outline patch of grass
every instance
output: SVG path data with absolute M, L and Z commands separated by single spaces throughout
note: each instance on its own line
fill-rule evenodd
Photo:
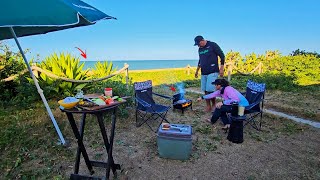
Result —
M 215 141 L 219 142 L 224 138 L 220 135 L 215 135 L 210 138 L 214 141 Z
M 205 126 L 196 127 L 196 132 L 200 132 L 202 134 L 211 134 L 212 132 L 212 127 L 209 125 L 203 125 Z
M 206 138 L 202 140 L 200 140 L 196 143 L 197 149 L 198 149 L 205 152 L 209 152 L 217 150 L 217 145 L 216 143 L 211 141 L 210 139 Z
M 316 117 L 316 112 L 315 112 L 311 110 L 306 109 L 304 112 L 303 112 L 306 117 L 312 118 Z
M 289 122 L 284 122 L 283 124 L 284 126 L 279 130 L 282 132 L 288 135 L 295 134 L 300 132 L 303 131 L 303 128 L 299 125 L 297 123 Z
M 255 176 L 251 175 L 247 177 L 247 180 L 253 180 L 257 179 Z

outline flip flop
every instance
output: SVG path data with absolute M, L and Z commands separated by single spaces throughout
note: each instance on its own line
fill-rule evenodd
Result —
M 211 123 L 211 119 L 210 118 L 206 118 L 205 121 Z
M 230 127 L 230 125 L 227 125 L 221 128 L 221 129 L 225 131 L 225 133 L 227 133 Z

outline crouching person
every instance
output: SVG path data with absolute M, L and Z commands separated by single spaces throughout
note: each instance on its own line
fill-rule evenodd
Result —
M 213 124 L 214 124 L 220 117 L 224 125 L 225 126 L 221 128 L 226 130 L 230 128 L 230 123 L 231 123 L 227 116 L 227 113 L 231 113 L 232 107 L 232 103 L 236 102 L 241 106 L 248 106 L 249 104 L 247 100 L 241 93 L 231 86 L 230 86 L 228 81 L 224 79 L 217 79 L 211 84 L 214 84 L 216 88 L 216 91 L 210 94 L 208 94 L 198 98 L 197 101 L 201 101 L 202 99 L 206 99 L 206 100 L 214 98 L 221 97 L 222 101 L 216 103 L 216 107 L 212 115 L 211 119 L 207 119 L 207 121 Z

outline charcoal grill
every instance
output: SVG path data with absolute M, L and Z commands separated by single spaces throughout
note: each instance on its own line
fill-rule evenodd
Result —
M 178 93 L 174 95 L 173 96 L 173 109 L 180 109 L 184 114 L 184 110 L 188 108 L 189 106 L 192 110 L 192 100 L 186 99 L 184 97 L 184 93 Z

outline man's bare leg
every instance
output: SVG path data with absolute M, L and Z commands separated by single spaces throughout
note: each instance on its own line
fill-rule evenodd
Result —
M 207 100 L 206 101 L 206 112 L 211 112 L 212 111 L 211 100 L 209 99 Z M 206 96 L 207 94 L 211 94 L 209 92 L 205 91 Z
M 216 102 L 215 104 L 215 102 L 216 98 L 212 98 L 211 101 L 212 105 L 210 106 L 212 107 L 211 110 L 212 111 L 216 110 L 215 109 Z

